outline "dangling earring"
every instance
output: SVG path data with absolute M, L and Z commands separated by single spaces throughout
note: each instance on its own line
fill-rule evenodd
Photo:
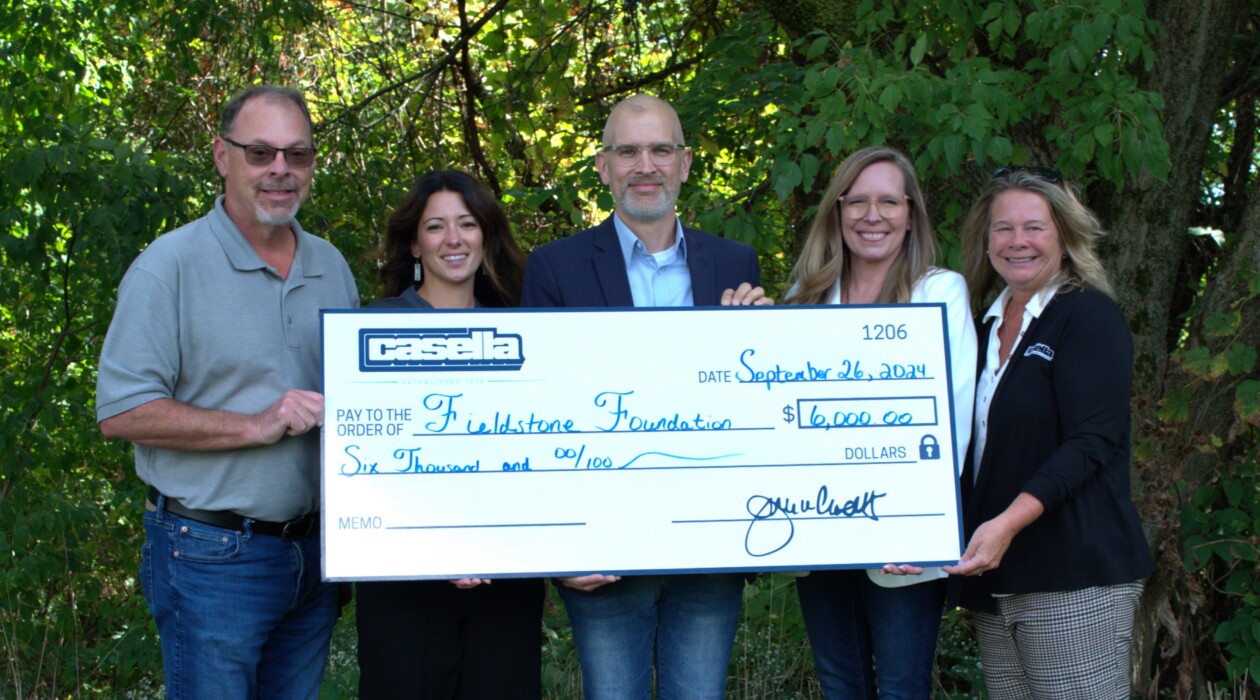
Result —
M 486 264 L 483 259 L 483 261 L 479 267 L 479 271 L 482 276 L 488 276 L 488 269 Z
M 420 261 L 418 257 L 415 259 L 414 270 L 414 281 L 419 285 L 423 280 L 423 268 Z

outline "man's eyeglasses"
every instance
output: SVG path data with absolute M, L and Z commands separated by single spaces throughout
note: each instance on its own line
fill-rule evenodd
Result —
M 674 163 L 677 152 L 686 150 L 686 146 L 682 144 L 666 143 L 655 143 L 646 147 L 651 162 L 659 166 L 668 166 Z M 639 161 L 644 147 L 634 144 L 614 144 L 603 147 L 603 152 L 611 154 L 621 165 L 631 165 Z
M 273 163 L 277 152 L 283 153 L 286 162 L 290 167 L 301 168 L 309 167 L 313 163 L 316 152 L 316 148 L 303 146 L 284 148 L 279 148 L 258 144 L 243 144 L 226 137 L 222 137 L 225 142 L 243 149 L 246 162 L 253 166 L 265 166 Z
M 894 196 L 888 195 L 877 197 L 868 197 L 857 195 L 846 195 L 838 198 L 843 214 L 850 219 L 861 219 L 867 215 L 871 206 L 875 206 L 880 215 L 885 218 L 892 218 L 903 212 L 902 208 L 911 198 L 907 195 Z
M 1025 173 L 1042 180 L 1054 184 L 1061 184 L 1063 180 L 1061 173 L 1056 169 L 1051 167 L 1034 165 L 1011 165 L 1001 167 L 992 172 L 992 177 L 994 179 L 1013 174 Z

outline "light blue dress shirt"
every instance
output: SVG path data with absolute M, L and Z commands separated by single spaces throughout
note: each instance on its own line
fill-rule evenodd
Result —
M 694 306 L 689 269 L 687 263 L 685 238 L 679 220 L 675 218 L 676 238 L 674 245 L 667 249 L 653 254 L 648 253 L 642 243 L 614 212 L 614 225 L 625 260 L 628 279 L 635 307 Z

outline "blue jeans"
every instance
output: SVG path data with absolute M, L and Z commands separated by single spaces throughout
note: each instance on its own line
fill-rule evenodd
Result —
M 939 579 L 897 588 L 884 588 L 871 581 L 864 570 L 817 571 L 796 580 L 803 616 L 814 654 L 816 672 L 827 700 L 853 700 L 892 699 L 921 700 L 932 697 L 931 675 L 946 589 L 946 579 Z
M 338 607 L 337 585 L 321 581 L 319 535 L 286 543 L 279 537 L 253 534 L 247 525 L 242 533 L 198 523 L 166 512 L 159 503 L 159 510 L 145 512 L 146 541 L 142 552 L 141 581 L 159 632 L 163 656 L 167 697 L 173 700 L 214 699 L 317 698 Z
M 588 700 L 646 700 L 650 699 L 653 661 L 657 670 L 657 700 L 720 700 L 724 697 L 729 663 L 738 622 L 744 582 L 743 574 L 671 575 L 629 576 L 588 593 L 558 585 L 572 626 L 583 677 L 583 696 Z

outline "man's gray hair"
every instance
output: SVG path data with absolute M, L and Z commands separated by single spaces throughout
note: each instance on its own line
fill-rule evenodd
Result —
M 297 106 L 306 120 L 309 132 L 314 138 L 313 124 L 305 98 L 300 92 L 292 88 L 268 85 L 256 85 L 239 93 L 230 100 L 222 112 L 221 121 L 220 135 L 226 137 L 231 132 L 236 118 L 246 102 L 255 98 L 264 98 L 272 100 L 286 100 Z

